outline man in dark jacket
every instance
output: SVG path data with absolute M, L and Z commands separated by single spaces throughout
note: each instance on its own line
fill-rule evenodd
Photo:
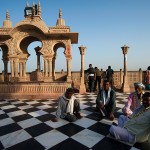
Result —
M 110 67 L 112 66 L 108 66 L 108 69 L 106 71 L 106 77 L 107 79 L 110 83 L 113 88 L 113 86 L 114 82 L 113 77 L 114 72 L 112 68 Z
M 89 67 L 86 71 L 85 69 L 85 73 L 88 73 L 88 81 L 89 79 L 88 83 L 90 92 L 94 92 L 94 82 L 95 70 L 92 66 L 92 64 L 89 64 Z
M 111 120 L 114 120 L 114 112 L 116 105 L 116 94 L 114 90 L 110 87 L 110 82 L 107 80 L 104 81 L 104 85 L 103 89 L 100 90 L 97 96 L 96 103 L 96 107 L 99 111 L 100 113 L 100 117 L 104 117 L 105 116 Z

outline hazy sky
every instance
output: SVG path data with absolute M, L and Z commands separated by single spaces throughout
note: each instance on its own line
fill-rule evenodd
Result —
M 40 0 L 42 12 L 42 18 L 47 26 L 55 26 L 58 18 L 59 9 L 62 8 L 63 18 L 65 21 L 66 26 L 70 26 L 72 32 L 79 32 L 78 44 L 72 45 L 72 71 L 80 70 L 81 56 L 78 47 L 82 45 L 86 47 L 87 49 L 85 56 L 85 69 L 88 68 L 89 63 L 92 63 L 94 67 L 96 66 L 106 71 L 108 65 L 111 65 L 114 70 L 118 70 L 123 69 L 123 56 L 121 47 L 126 44 L 130 47 L 129 49 L 127 58 L 128 62 L 128 70 L 137 70 L 142 67 L 142 70 L 146 70 L 149 65 L 150 67 L 150 0 Z M 3 21 L 5 19 L 6 9 L 8 9 L 12 23 L 13 23 L 13 27 L 18 23 L 24 19 L 24 9 L 26 5 L 26 0 L 0 0 L 0 27 L 2 27 Z M 36 56 L 34 48 L 37 43 L 30 45 L 28 50 L 31 55 L 27 64 L 27 71 L 32 71 L 36 69 Z M 62 69 L 66 70 L 66 61 L 63 53 L 63 49 L 59 48 L 56 63 L 56 70 L 60 71 Z M 33 1 L 37 5 L 39 0 L 28 0 L 31 7 Z M 3 63 L 0 59 L 0 71 L 3 70 Z M 42 70 L 43 68 L 43 61 L 41 60 Z M 0 57 L 2 57 L 2 52 L 0 52 Z

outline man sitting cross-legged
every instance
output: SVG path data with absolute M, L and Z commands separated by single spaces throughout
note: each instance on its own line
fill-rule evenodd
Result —
M 112 125 L 110 128 L 110 134 L 116 138 L 114 139 L 120 140 L 126 142 L 132 143 L 132 144 L 136 142 L 144 142 L 148 140 L 149 142 L 149 148 L 150 146 L 150 92 L 145 92 L 143 95 L 142 100 L 143 98 L 142 106 L 141 106 L 134 111 L 132 115 L 128 116 L 122 115 L 118 118 L 118 126 L 116 125 Z
M 99 111 L 100 113 L 100 117 L 105 116 L 109 118 L 110 120 L 114 120 L 114 112 L 116 105 L 116 101 L 115 103 L 116 98 L 116 94 L 114 90 L 110 87 L 110 82 L 107 80 L 105 80 L 103 86 L 103 87 L 99 92 L 97 96 L 96 103 L 96 107 Z
M 81 119 L 82 117 L 79 112 L 80 110 L 80 105 L 79 101 L 75 98 L 74 93 L 75 93 L 75 89 L 71 88 L 68 88 L 63 96 L 59 97 L 58 101 L 58 105 L 56 113 L 57 118 L 62 118 L 67 120 L 71 122 L 72 122 L 78 119 Z M 53 121 L 57 121 L 56 117 L 54 120 L 53 118 Z

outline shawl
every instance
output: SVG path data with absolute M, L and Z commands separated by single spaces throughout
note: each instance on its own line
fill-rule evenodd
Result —
M 110 100 L 110 96 L 111 88 L 109 88 L 107 97 L 106 98 L 106 93 L 104 89 L 100 92 L 103 92 L 101 93 L 102 97 L 102 100 L 104 105 L 108 104 L 108 103 Z
M 67 97 L 63 96 L 66 100 L 68 100 L 68 103 L 66 109 L 66 113 L 74 114 L 73 113 L 74 107 L 74 103 L 75 97 L 73 96 L 69 99 L 65 98 Z

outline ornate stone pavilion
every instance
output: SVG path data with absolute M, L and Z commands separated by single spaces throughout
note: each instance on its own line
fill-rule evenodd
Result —
M 4 64 L 4 70 L 1 76 L 0 92 L 1 96 L 12 97 L 12 96 L 19 97 L 25 96 L 29 96 L 35 97 L 40 95 L 45 96 L 53 96 L 58 95 L 63 93 L 67 87 L 69 87 L 73 84 L 72 80 L 71 69 L 71 64 L 72 54 L 71 52 L 72 44 L 78 44 L 78 32 L 71 32 L 70 26 L 65 26 L 65 21 L 62 17 L 62 12 L 63 11 L 59 10 L 59 17 L 55 26 L 48 27 L 43 21 L 41 17 L 41 7 L 39 2 L 38 5 L 32 4 L 31 8 L 27 2 L 24 12 L 25 19 L 17 24 L 13 28 L 8 11 L 6 13 L 6 20 L 3 21 L 3 25 L 0 29 L 0 47 L 2 51 L 2 60 Z M 26 63 L 30 55 L 27 49 L 30 44 L 35 41 L 40 41 L 43 45 L 40 47 L 36 47 L 35 49 L 37 57 L 37 70 L 29 74 L 26 71 Z M 60 74 L 56 75 L 55 69 L 55 65 L 57 50 L 59 47 L 64 48 L 64 53 L 66 60 L 67 71 L 66 73 L 62 71 Z M 79 48 L 82 58 L 81 56 L 82 63 L 84 63 L 83 55 L 85 47 L 81 47 Z M 44 71 L 41 70 L 40 61 L 41 56 L 44 62 Z M 83 93 L 85 92 L 85 87 L 83 82 L 83 86 L 79 85 Z M 8 74 L 8 63 L 10 63 L 10 69 L 12 71 Z M 81 78 L 84 78 L 83 68 L 83 64 L 81 64 L 82 69 L 82 73 Z M 62 81 L 57 80 L 62 76 L 64 77 Z

